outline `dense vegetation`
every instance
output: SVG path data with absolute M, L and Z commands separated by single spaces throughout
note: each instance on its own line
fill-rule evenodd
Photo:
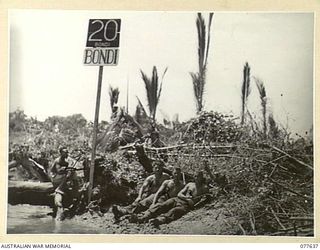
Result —
M 213 179 L 219 191 L 215 193 L 217 200 L 223 200 L 225 209 L 230 215 L 237 219 L 236 226 L 240 228 L 238 234 L 263 234 L 290 235 L 295 233 L 301 235 L 313 235 L 313 146 L 312 137 L 300 138 L 295 140 L 291 139 L 283 132 L 279 130 L 275 137 L 270 125 L 267 139 L 263 133 L 253 132 L 250 125 L 240 125 L 234 118 L 214 112 L 202 112 L 195 118 L 183 123 L 178 123 L 172 128 L 158 124 L 160 138 L 166 146 L 157 148 L 149 144 L 144 144 L 146 155 L 151 159 L 164 161 L 169 171 L 172 166 L 180 166 L 187 174 L 192 174 L 198 170 L 207 170 L 207 179 Z M 43 151 L 51 162 L 58 154 L 57 149 L 62 145 L 68 146 L 71 152 L 71 156 L 77 157 L 79 150 L 84 153 L 84 159 L 90 157 L 90 138 L 92 130 L 92 124 L 88 123 L 80 114 L 67 117 L 51 117 L 42 122 L 26 117 L 20 109 L 10 115 L 10 148 L 13 152 L 16 146 L 25 143 L 29 145 L 31 155 L 35 158 Z M 133 200 L 139 186 L 148 173 L 139 160 L 135 151 L 134 142 L 118 146 L 118 150 L 111 152 L 106 152 L 102 146 L 98 147 L 99 162 L 96 167 L 96 174 L 104 177 L 95 181 L 103 188 L 108 189 L 108 193 L 102 191 L 103 198 L 100 204 L 103 212 L 113 203 L 126 204 Z M 100 135 L 103 135 L 108 126 L 104 121 L 100 125 Z M 116 137 L 121 137 L 121 128 Z

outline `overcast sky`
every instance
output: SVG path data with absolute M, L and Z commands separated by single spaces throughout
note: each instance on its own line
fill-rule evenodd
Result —
M 83 66 L 83 55 L 86 42 L 89 19 L 121 18 L 120 47 L 119 65 L 104 67 L 100 114 L 100 120 L 109 120 L 110 110 L 108 92 L 109 84 L 120 89 L 119 102 L 121 106 L 126 105 L 126 87 L 129 80 L 129 113 L 133 114 L 137 103 L 136 96 L 140 97 L 145 106 L 147 105 L 144 86 L 140 73 L 140 68 L 150 77 L 153 65 L 157 66 L 159 75 L 168 67 L 164 81 L 157 117 L 160 122 L 165 115 L 171 118 L 178 112 L 181 121 L 194 117 L 196 112 L 190 72 L 197 72 L 197 34 L 195 22 L 196 12 L 126 12 L 15 10 L 10 12 L 10 89 L 9 108 L 11 112 L 18 108 L 23 109 L 28 116 L 36 116 L 40 121 L 51 115 L 65 116 L 80 112 L 89 120 L 93 120 L 94 116 L 96 92 L 99 66 Z M 236 115 L 240 114 L 242 74 L 244 63 L 248 62 L 251 68 L 251 75 L 260 78 L 265 84 L 269 106 L 269 112 L 273 112 L 275 119 L 284 126 L 289 125 L 290 130 L 301 134 L 311 129 L 313 121 L 313 13 L 274 13 L 216 12 L 213 17 L 204 100 L 206 109 Z M 252 78 L 249 100 L 249 109 L 257 118 L 261 120 L 261 108 L 257 89 Z

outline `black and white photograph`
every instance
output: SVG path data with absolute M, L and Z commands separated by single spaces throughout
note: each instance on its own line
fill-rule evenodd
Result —
M 8 148 L 6 234 L 93 235 L 205 235 L 224 236 L 315 237 L 314 152 L 314 12 L 270 11 L 111 11 L 24 9 L 10 9 L 8 13 L 9 60 L 8 121 Z

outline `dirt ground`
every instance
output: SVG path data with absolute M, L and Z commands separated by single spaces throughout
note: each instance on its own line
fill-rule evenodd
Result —
M 158 229 L 148 223 L 144 224 L 138 224 L 130 223 L 126 220 L 121 221 L 115 225 L 112 212 L 109 211 L 102 216 L 87 213 L 83 215 L 74 217 L 73 220 L 81 221 L 87 223 L 85 225 L 94 226 L 106 234 L 172 234 L 176 235 L 180 234 L 189 235 L 234 235 L 239 234 L 239 229 L 235 223 L 233 218 L 226 213 L 221 203 L 211 203 L 199 209 L 191 211 L 181 218 L 166 225 L 160 225 Z

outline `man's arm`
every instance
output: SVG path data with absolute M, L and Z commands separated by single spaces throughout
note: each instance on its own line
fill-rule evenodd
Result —
M 57 174 L 56 164 L 56 160 L 54 160 L 54 161 L 51 166 L 50 166 L 48 170 L 49 176 L 53 177 L 51 178 L 55 177 L 56 173 Z
M 207 203 L 211 200 L 213 199 L 214 195 L 210 193 L 208 188 L 206 187 L 204 187 L 201 193 L 200 195 L 199 193 L 199 197 L 198 195 L 194 201 L 195 203 L 194 208 L 197 208 Z
M 187 200 L 186 201 L 192 198 L 192 195 L 190 193 L 191 189 L 190 191 L 191 187 L 191 183 L 188 183 L 178 194 L 177 196 L 179 196 L 177 197 L 183 200 Z
M 156 204 L 160 196 L 164 194 L 166 191 L 168 187 L 169 181 L 167 180 L 165 181 L 164 181 L 156 193 L 152 203 L 152 205 Z
M 146 191 L 151 184 L 153 177 L 154 176 L 151 176 L 147 177 L 139 191 L 138 197 L 137 197 L 135 201 L 137 202 L 141 200 L 142 198 L 142 196 Z

